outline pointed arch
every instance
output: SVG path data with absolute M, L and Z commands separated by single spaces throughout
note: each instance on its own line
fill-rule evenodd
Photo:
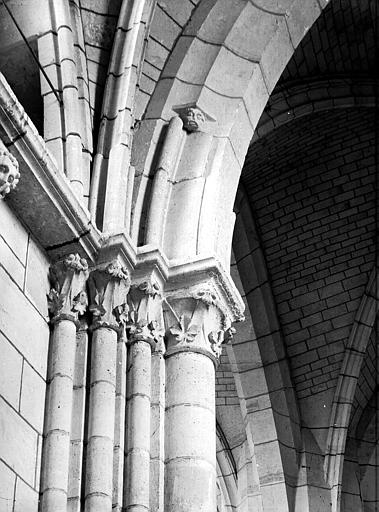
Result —
M 161 143 L 162 130 L 180 105 L 194 104 L 217 121 L 209 124 L 207 130 L 213 137 L 213 144 L 208 157 L 208 177 L 205 181 L 200 209 L 192 219 L 198 226 L 196 253 L 216 253 L 222 262 L 228 262 L 230 245 L 234 221 L 232 209 L 244 158 L 256 126 L 270 94 L 297 45 L 327 4 L 326 0 L 319 2 L 312 0 L 289 0 L 285 2 L 269 2 L 241 0 L 206 0 L 198 4 L 189 22 L 184 28 L 162 73 L 134 139 L 132 151 L 132 162 L 136 170 L 133 197 L 133 217 L 131 233 L 134 242 L 145 244 L 141 231 L 144 224 L 151 183 L 155 170 L 157 148 Z M 175 228 L 170 222 L 167 228 L 173 232 L 169 239 L 176 239 Z M 190 209 L 190 205 L 183 201 L 183 208 Z

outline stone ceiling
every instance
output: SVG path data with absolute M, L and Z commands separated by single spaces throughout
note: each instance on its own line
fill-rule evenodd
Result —
M 353 96 L 360 96 L 367 83 L 374 84 L 369 93 L 374 94 L 378 75 L 377 52 L 373 18 L 376 1 L 366 0 L 332 0 L 298 47 L 271 96 L 258 126 L 258 135 L 252 141 L 241 177 L 241 183 L 247 194 L 260 236 L 287 351 L 291 361 L 292 375 L 298 396 L 302 400 L 320 392 L 333 393 L 350 330 L 375 257 L 375 153 L 374 112 L 368 102 L 355 102 Z M 344 97 L 335 102 L 339 79 L 354 85 L 343 90 Z M 301 102 L 288 92 L 293 88 L 298 92 L 300 86 L 302 95 Z M 297 100 L 302 110 L 291 109 Z M 314 81 L 321 83 L 315 94 Z
M 332 0 L 322 13 L 316 23 L 304 38 L 286 68 L 276 88 L 286 87 L 289 83 L 321 76 L 350 75 L 361 76 L 379 76 L 379 69 L 375 50 L 376 44 L 374 14 L 375 6 L 375 0 Z

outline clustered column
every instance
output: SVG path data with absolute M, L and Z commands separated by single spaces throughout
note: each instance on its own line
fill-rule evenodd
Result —
M 70 447 L 74 398 L 74 382 L 76 358 L 83 349 L 77 334 L 79 315 L 85 314 L 88 304 L 85 288 L 88 283 L 92 321 L 90 328 L 92 332 L 85 469 L 84 512 L 110 512 L 114 510 L 170 512 L 216 512 L 215 370 L 223 343 L 232 336 L 231 315 L 215 278 L 196 284 L 185 282 L 184 276 L 172 283 L 163 297 L 162 282 L 155 280 L 155 272 L 148 273 L 131 285 L 128 270 L 117 261 L 97 266 L 90 274 L 86 261 L 77 255 L 70 255 L 51 268 L 52 289 L 49 296 L 53 327 L 49 368 L 48 404 L 42 487 L 42 512 L 68 512 L 68 486 L 75 488 L 73 506 L 79 506 L 80 494 L 78 487 L 83 462 L 70 465 Z M 81 391 L 76 410 L 84 410 L 84 396 Z M 82 433 L 77 432 L 76 441 L 83 439 Z M 74 452 L 81 457 L 84 451 L 80 449 Z M 75 473 L 70 478 L 70 467 Z M 80 368 L 85 367 L 83 359 Z
M 89 279 L 90 309 L 93 315 L 93 322 L 91 328 L 93 332 L 92 341 L 88 426 L 87 464 L 86 471 L 85 500 L 85 512 L 110 512 L 112 508 L 113 474 L 113 460 L 116 388 L 117 346 L 117 339 L 126 320 L 127 303 L 127 294 L 129 290 L 130 282 L 127 270 L 116 261 L 92 272 Z
M 49 308 L 53 316 L 52 321 L 54 326 L 52 336 L 48 380 L 48 401 L 47 410 L 46 433 L 44 448 L 44 466 L 42 484 L 42 512 L 67 512 L 67 502 L 69 467 L 71 421 L 73 400 L 73 379 L 75 363 L 76 345 L 76 332 L 78 325 L 78 315 L 85 312 L 87 304 L 87 297 L 85 291 L 85 285 L 88 274 L 88 266 L 85 260 L 76 255 L 72 254 L 53 266 L 50 271 L 50 276 L 52 287 L 49 297 Z
M 206 286 L 180 290 L 168 295 L 166 302 L 165 320 L 168 331 L 166 358 L 166 406 L 165 429 L 165 512 L 216 512 L 216 443 L 215 420 L 215 365 L 221 352 L 221 345 L 230 334 L 229 322 L 218 306 L 216 293 Z

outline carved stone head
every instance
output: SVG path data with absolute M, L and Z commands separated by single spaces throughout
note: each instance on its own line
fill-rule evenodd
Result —
M 203 112 L 199 109 L 195 107 L 187 107 L 182 114 L 183 126 L 187 131 L 192 132 L 200 130 L 206 120 Z
M 17 183 L 19 182 L 20 174 L 18 170 L 18 162 L 8 151 L 0 150 L 0 197 L 3 197 L 16 187 Z

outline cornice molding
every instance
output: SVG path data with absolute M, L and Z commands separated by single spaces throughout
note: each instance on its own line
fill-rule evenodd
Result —
M 155 280 L 164 291 L 164 295 L 176 296 L 181 290 L 195 287 L 201 284 L 208 285 L 217 290 L 218 300 L 223 313 L 233 321 L 240 321 L 244 320 L 243 314 L 245 307 L 241 297 L 229 273 L 215 255 L 200 255 L 190 260 L 168 260 L 160 250 L 154 246 L 135 247 L 127 233 L 118 233 L 102 239 L 103 243 L 99 253 L 98 262 L 103 262 L 117 259 L 130 270 L 132 282 L 138 281 L 149 275 Z
M 68 253 L 79 253 L 87 258 L 89 262 L 94 261 L 97 253 L 100 248 L 100 233 L 91 222 L 88 210 L 81 204 L 75 196 L 66 177 L 59 171 L 43 140 L 12 91 L 4 77 L 0 72 L 0 135 L 6 147 L 10 149 L 17 160 L 22 178 L 17 187 L 6 199 L 10 206 L 52 258 L 56 260 Z

